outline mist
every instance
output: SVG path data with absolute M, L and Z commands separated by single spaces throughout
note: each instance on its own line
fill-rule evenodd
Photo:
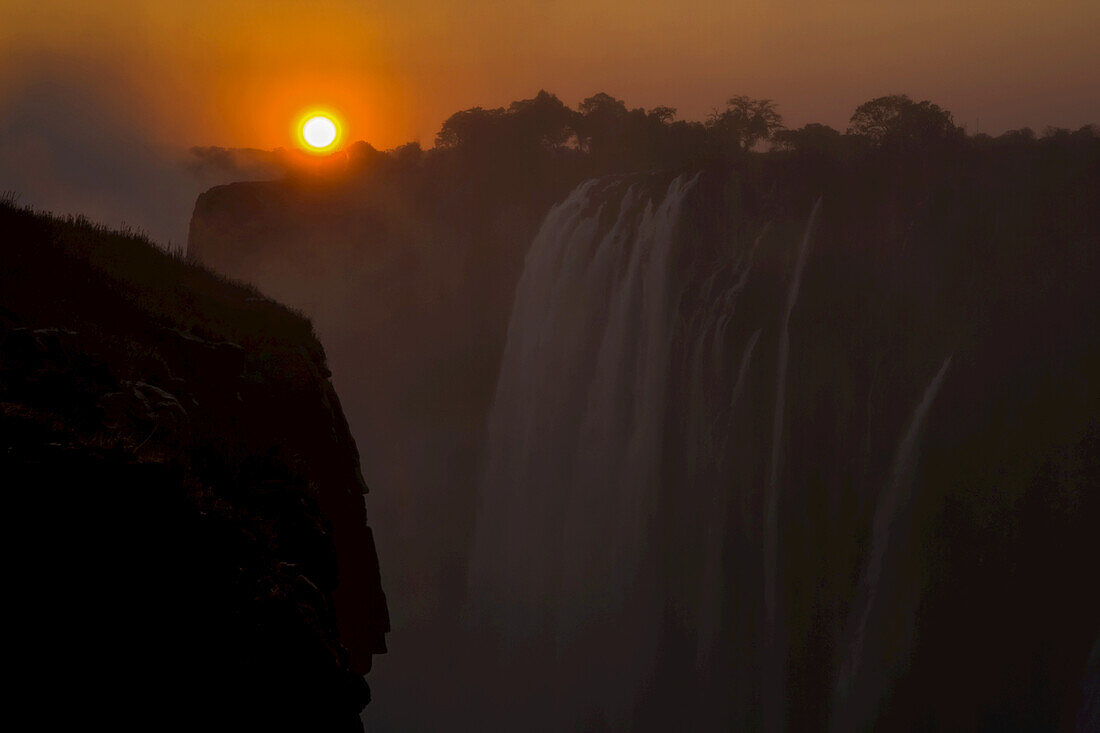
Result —
M 0 190 L 13 192 L 21 203 L 42 210 L 78 215 L 112 226 L 144 232 L 162 247 L 184 248 L 196 196 L 213 185 L 239 180 L 263 180 L 282 176 L 286 171 L 274 152 L 186 146 L 165 143 L 153 128 L 154 119 L 138 102 L 114 103 L 98 88 L 99 80 L 56 72 L 26 78 L 4 94 L 0 114 Z
M 199 197 L 188 254 L 218 270 L 250 281 L 313 318 L 360 449 L 392 623 L 388 654 L 378 659 L 369 679 L 376 697 L 362 718 L 371 731 L 432 730 L 458 725 L 490 730 L 670 730 L 911 728 L 914 720 L 991 720 L 994 710 L 1059 725 L 1077 716 L 1095 602 L 1071 582 L 1043 586 L 1062 602 L 1021 597 L 992 577 L 1071 576 L 1096 507 L 1070 478 L 1044 483 L 1093 451 L 1093 434 L 1067 394 L 1078 393 L 1091 411 L 1095 381 L 1073 366 L 1093 359 L 1096 328 L 1087 322 L 1097 249 L 1067 244 L 1095 239 L 1095 221 L 1077 204 L 1096 196 L 1097 128 L 969 136 L 940 105 L 893 94 L 857 106 L 847 133 L 820 124 L 785 130 L 772 102 L 738 96 L 703 122 L 680 121 L 666 108 L 633 108 L 608 94 L 592 94 L 574 109 L 546 91 L 501 108 L 461 110 L 444 121 L 434 148 L 368 153 L 339 175 L 217 187 Z M 1038 648 L 1054 626 L 1055 607 L 1083 604 L 1058 630 L 1064 663 L 1050 661 L 1051 698 L 1005 696 L 1029 674 L 1017 650 Z M 974 676 L 991 680 L 973 693 L 930 695 L 947 674 L 962 691 Z M 963 666 L 949 673 L 963 638 L 977 639 Z M 1020 500 L 1044 507 L 1031 518 L 1014 514 Z M 1018 552 L 1034 557 L 1025 570 L 1004 565 Z M 996 549 L 1003 526 L 1019 527 L 1008 547 Z

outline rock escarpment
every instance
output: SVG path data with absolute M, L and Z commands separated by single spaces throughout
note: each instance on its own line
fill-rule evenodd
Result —
M 345 412 L 361 447 L 370 496 L 371 518 L 379 529 L 379 551 L 385 564 L 386 589 L 395 622 L 390 644 L 405 651 L 386 660 L 384 673 L 371 678 L 378 703 L 369 706 L 364 723 L 383 729 L 436 730 L 462 719 L 445 711 L 467 706 L 469 696 L 454 683 L 460 669 L 474 682 L 479 675 L 467 665 L 480 655 L 461 630 L 480 430 L 495 382 L 513 291 L 526 247 L 550 204 L 573 184 L 537 182 L 546 189 L 535 194 L 500 182 L 492 171 L 380 165 L 355 175 L 234 184 L 213 188 L 198 198 L 191 223 L 188 256 L 219 272 L 257 284 L 264 292 L 308 314 L 324 344 Z M 433 689 L 432 705 L 423 704 L 424 689 Z
M 139 238 L 109 232 L 79 220 L 63 221 L 4 206 L 0 210 L 4 244 L 0 274 L 0 470 L 9 502 L 14 580 L 22 591 L 17 624 L 35 642 L 35 653 L 13 659 L 36 681 L 60 691 L 61 711 L 125 728 L 228 727 L 237 730 L 356 730 L 370 693 L 364 681 L 373 654 L 384 653 L 389 622 L 371 530 L 367 524 L 358 452 L 332 385 L 324 353 L 307 320 L 252 291 L 164 253 Z

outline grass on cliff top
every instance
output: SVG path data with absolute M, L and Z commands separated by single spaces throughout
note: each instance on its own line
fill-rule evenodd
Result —
M 154 245 L 144 233 L 130 229 L 116 230 L 80 216 L 63 216 L 19 206 L 17 196 L 11 192 L 0 195 L 0 309 L 0 322 L 12 326 L 79 328 L 83 321 L 111 330 L 149 327 L 149 322 L 211 340 L 262 345 L 290 341 L 310 345 L 316 343 L 311 322 L 302 314 L 263 296 L 254 286 L 233 281 L 187 258 L 179 251 L 167 251 Z

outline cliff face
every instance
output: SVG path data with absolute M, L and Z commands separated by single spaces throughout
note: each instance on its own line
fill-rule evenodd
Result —
M 191 223 L 188 256 L 220 272 L 258 284 L 264 292 L 308 314 L 325 345 L 348 420 L 362 448 L 367 483 L 380 489 L 370 495 L 372 520 L 379 528 L 379 551 L 386 564 L 386 588 L 396 622 L 392 642 L 406 651 L 386 660 L 386 673 L 371 680 L 381 704 L 369 707 L 366 721 L 385 728 L 431 730 L 447 724 L 439 700 L 432 707 L 419 703 L 423 689 L 451 692 L 450 698 L 463 698 L 452 678 L 479 650 L 465 646 L 461 619 L 481 426 L 494 386 L 513 291 L 527 244 L 560 187 L 537 195 L 491 188 L 493 176 L 432 170 L 431 174 L 379 168 L 356 176 L 232 184 L 211 189 L 198 198 Z M 387 717 L 411 710 L 423 711 L 423 717 Z
M 21 551 L 15 571 L 27 592 L 23 625 L 41 647 L 25 664 L 63 689 L 75 712 L 125 725 L 226 722 L 240 729 L 356 730 L 369 693 L 362 676 L 370 670 L 372 655 L 384 652 L 389 622 L 371 531 L 367 524 L 358 453 L 330 378 L 323 350 L 306 319 L 251 291 L 159 251 L 146 242 L 74 221 L 61 221 L 5 207 L 0 212 L 4 243 L 0 298 L 0 471 L 18 523 L 9 534 Z M 80 669 L 79 685 L 67 678 Z

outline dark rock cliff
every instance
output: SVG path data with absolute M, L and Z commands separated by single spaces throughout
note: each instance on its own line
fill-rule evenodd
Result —
M 156 249 L 138 237 L 110 232 L 80 220 L 60 220 L 0 206 L 0 475 L 9 501 L 7 533 L 19 597 L 17 626 L 34 644 L 35 652 L 12 659 L 34 683 L 58 691 L 59 710 L 124 728 L 228 726 L 236 730 L 356 730 L 370 694 L 364 680 L 373 654 L 384 653 L 389 621 L 372 534 L 367 524 L 359 456 L 331 382 L 324 353 L 306 319 L 248 289 Z

